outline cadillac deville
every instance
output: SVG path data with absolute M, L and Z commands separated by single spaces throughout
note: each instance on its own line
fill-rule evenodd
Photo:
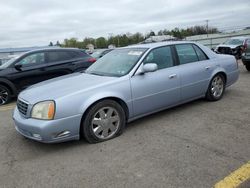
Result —
M 77 140 L 83 137 L 90 143 L 95 143 L 111 139 L 121 134 L 125 127 L 126 123 L 150 114 L 178 105 L 200 98 L 205 98 L 210 101 L 215 101 L 220 100 L 223 96 L 225 89 L 235 83 L 239 76 L 238 64 L 233 56 L 227 55 L 216 54 L 206 47 L 194 42 L 175 42 L 167 42 L 147 44 L 142 44 L 116 49 L 106 55 L 91 66 L 84 72 L 76 73 L 46 81 L 32 86 L 21 92 L 18 97 L 17 106 L 14 111 L 13 117 L 16 129 L 21 135 L 34 140 L 46 143 L 52 143 L 73 140 Z

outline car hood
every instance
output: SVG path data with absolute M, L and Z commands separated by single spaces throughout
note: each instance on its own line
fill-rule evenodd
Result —
M 222 44 L 220 45 L 219 45 L 215 48 L 224 47 L 228 47 L 232 49 L 234 49 L 239 46 L 242 46 L 240 45 L 230 45 Z
M 19 98 L 20 98 L 32 104 L 34 104 L 40 101 L 51 100 L 55 100 L 62 97 L 76 93 L 87 91 L 89 91 L 92 89 L 102 86 L 111 82 L 117 79 L 117 77 L 111 77 L 94 75 L 81 73 L 75 73 L 73 74 L 64 76 L 49 80 L 36 84 L 30 87 L 23 91 L 19 94 Z

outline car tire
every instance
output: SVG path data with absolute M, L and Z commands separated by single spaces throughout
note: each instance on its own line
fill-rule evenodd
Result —
M 124 110 L 118 103 L 112 100 L 104 100 L 97 103 L 90 108 L 87 112 L 82 122 L 81 133 L 83 135 L 87 142 L 92 143 L 96 143 L 105 141 L 111 139 L 120 135 L 123 131 L 125 126 L 126 120 L 126 118 Z
M 222 74 L 218 74 L 214 76 L 210 82 L 206 95 L 206 99 L 210 101 L 216 101 L 220 100 L 223 96 L 225 89 L 225 78 Z
M 245 66 L 248 71 L 250 71 L 250 63 L 246 63 Z
M 4 105 L 10 102 L 11 98 L 11 94 L 10 91 L 6 86 L 0 85 L 0 106 L 3 105 Z

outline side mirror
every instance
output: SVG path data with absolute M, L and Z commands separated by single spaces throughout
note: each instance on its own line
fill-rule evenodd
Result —
M 15 67 L 16 70 L 21 71 L 22 65 L 20 64 L 16 64 Z
M 146 63 L 148 64 L 144 64 L 142 68 L 142 73 L 153 72 L 155 72 L 158 68 L 157 64 L 153 63 Z

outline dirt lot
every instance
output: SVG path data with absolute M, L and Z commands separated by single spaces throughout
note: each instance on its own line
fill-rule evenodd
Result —
M 136 121 L 128 125 L 123 135 L 115 139 L 102 143 L 93 145 L 87 144 L 84 140 L 52 145 L 44 144 L 26 139 L 15 131 L 11 115 L 14 103 L 0 108 L 0 187 L 110 187 L 127 187 L 131 188 L 138 187 L 197 188 L 210 187 L 250 160 L 250 74 L 241 66 L 240 80 L 236 84 L 226 90 L 223 100 L 216 102 L 208 102 L 201 99 Z

